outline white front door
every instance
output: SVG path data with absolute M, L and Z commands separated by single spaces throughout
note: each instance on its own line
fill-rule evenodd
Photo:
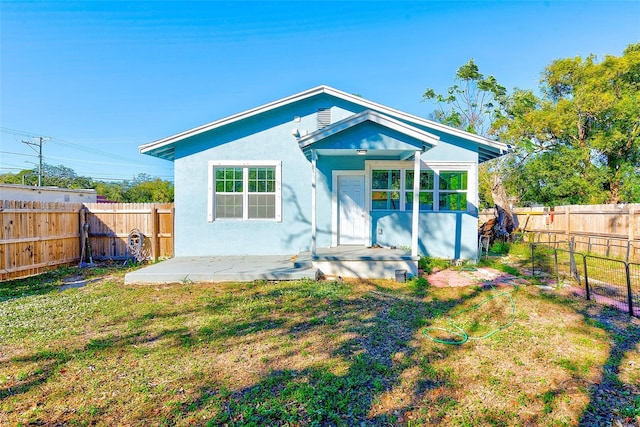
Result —
M 339 175 L 338 178 L 338 239 L 338 244 L 347 245 L 365 245 L 367 241 L 366 224 L 365 197 L 365 179 L 364 175 Z

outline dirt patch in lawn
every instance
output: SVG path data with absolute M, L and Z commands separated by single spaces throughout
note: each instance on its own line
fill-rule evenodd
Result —
M 496 269 L 495 268 L 471 268 L 460 270 L 449 269 L 437 271 L 427 276 L 427 280 L 431 286 L 442 288 L 443 287 L 462 287 L 478 285 L 491 285 L 495 286 L 516 285 L 523 285 L 528 284 L 528 281 L 519 277 L 502 272 Z

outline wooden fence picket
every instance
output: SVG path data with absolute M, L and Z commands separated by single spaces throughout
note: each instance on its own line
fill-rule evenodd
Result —
M 84 219 L 89 222 L 89 240 L 94 261 L 107 259 L 124 260 L 129 256 L 127 243 L 130 231 L 137 228 L 144 236 L 146 254 L 150 260 L 173 256 L 173 204 L 138 203 L 132 204 L 121 204 L 5 201 L 0 200 L 0 281 L 31 276 L 64 265 L 76 264 L 80 262 L 82 247 L 81 233 Z

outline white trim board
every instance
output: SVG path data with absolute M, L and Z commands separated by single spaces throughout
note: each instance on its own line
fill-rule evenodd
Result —
M 211 223 L 215 221 L 269 221 L 282 222 L 282 161 L 278 160 L 211 160 L 208 161 L 207 210 L 207 221 Z M 275 218 L 271 219 L 256 219 L 240 218 L 234 219 L 230 218 L 218 219 L 215 218 L 215 211 L 214 184 L 215 180 L 214 171 L 215 167 L 240 167 L 244 168 L 257 167 L 265 167 L 267 166 L 275 167 L 275 191 L 276 195 L 275 206 Z

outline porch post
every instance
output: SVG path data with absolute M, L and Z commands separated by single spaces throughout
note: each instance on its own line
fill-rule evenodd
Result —
M 316 196 L 317 170 L 316 166 L 317 160 L 317 155 L 316 150 L 311 150 L 311 164 L 312 168 L 311 185 L 312 189 L 311 200 L 311 230 L 312 238 L 311 253 L 314 258 L 316 255 L 316 235 L 317 231 L 316 208 L 316 202 L 317 194 Z
M 411 252 L 412 256 L 418 256 L 418 245 L 419 211 L 419 201 L 420 179 L 420 173 L 421 151 L 415 151 L 414 158 L 414 171 L 413 194 L 412 226 L 412 237 Z

